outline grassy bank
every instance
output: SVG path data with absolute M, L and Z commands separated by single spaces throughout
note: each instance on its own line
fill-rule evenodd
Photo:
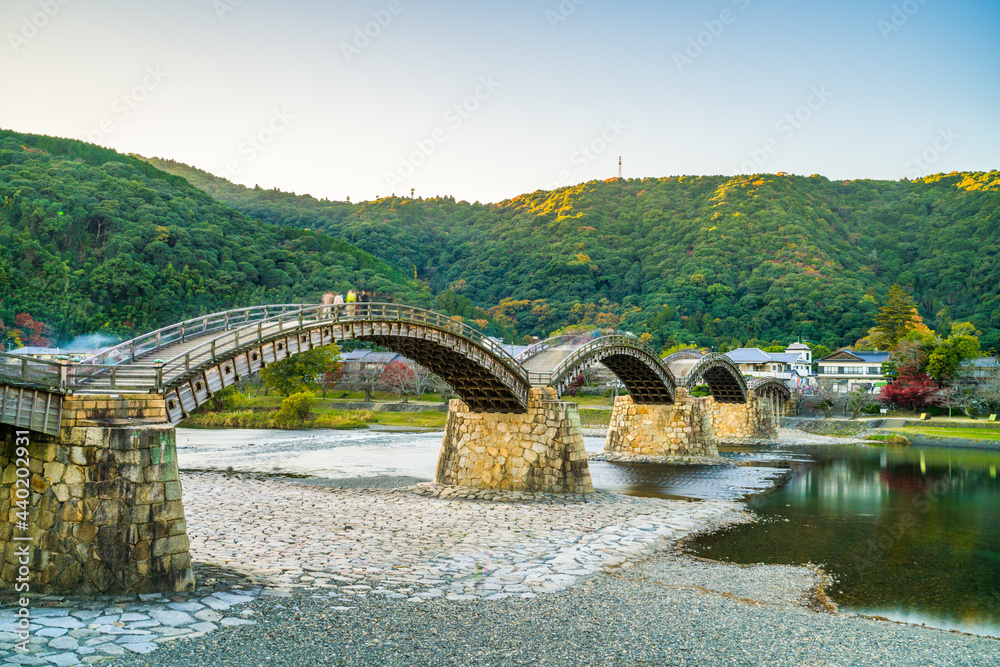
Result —
M 580 407 L 579 412 L 582 425 L 596 425 L 603 426 L 609 423 L 611 415 L 611 409 L 589 409 Z
M 415 412 L 387 412 L 367 410 L 346 410 L 339 407 L 338 399 L 317 399 L 311 409 L 311 415 L 306 419 L 278 419 L 278 413 L 283 399 L 279 396 L 259 396 L 246 398 L 240 407 L 215 411 L 202 409 L 184 420 L 183 425 L 187 427 L 220 428 L 295 429 L 361 429 L 373 424 L 401 427 L 444 428 L 448 414 L 437 410 Z
M 903 434 L 915 434 L 938 437 L 959 438 L 964 438 L 978 440 L 987 440 L 1000 441 L 1000 429 L 988 428 L 964 427 L 941 427 L 937 428 L 929 427 L 918 427 L 909 426 L 894 431 Z

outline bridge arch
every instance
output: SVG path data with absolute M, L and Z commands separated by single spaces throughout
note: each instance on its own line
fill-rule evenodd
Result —
M 746 381 L 736 364 L 724 354 L 718 353 L 713 353 L 704 356 L 689 370 L 685 383 L 686 387 L 690 389 L 699 384 L 707 384 L 714 399 L 719 403 L 747 403 L 748 389 Z
M 145 339 L 154 334 L 121 344 L 104 355 L 106 360 L 119 359 L 116 373 L 155 373 L 155 391 L 165 395 L 169 419 L 174 423 L 207 400 L 215 392 L 272 363 L 315 348 L 351 339 L 368 341 L 408 357 L 442 377 L 475 412 L 525 412 L 530 387 L 525 370 L 499 344 L 475 330 L 447 316 L 418 308 L 397 304 L 368 303 L 331 306 L 284 306 L 279 314 L 264 312 L 260 320 L 240 322 L 230 311 L 187 322 L 188 339 L 156 331 L 156 345 Z M 107 365 L 90 379 L 94 390 L 106 384 Z M 163 361 L 149 361 L 152 356 L 163 356 Z M 210 324 L 225 319 L 225 327 Z M 199 327 L 212 333 L 199 335 Z M 158 344 L 169 338 L 170 343 Z
M 577 348 L 546 376 L 531 375 L 534 383 L 543 382 L 555 388 L 559 396 L 563 393 L 571 380 L 588 367 L 600 362 L 619 378 L 628 390 L 636 404 L 669 404 L 674 402 L 677 385 L 673 375 L 654 351 L 631 335 L 615 334 L 597 338 Z
M 748 389 L 753 395 L 767 403 L 771 407 L 772 414 L 779 415 L 784 413 L 785 406 L 791 398 L 791 392 L 786 383 L 776 378 L 768 377 L 759 377 L 751 380 L 747 383 Z

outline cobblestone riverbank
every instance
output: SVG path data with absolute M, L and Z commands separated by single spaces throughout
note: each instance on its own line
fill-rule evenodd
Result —
M 300 589 L 323 595 L 337 612 L 349 610 L 360 600 L 378 597 L 418 604 L 436 599 L 491 602 L 513 597 L 527 599 L 560 591 L 599 572 L 626 567 L 692 532 L 742 517 L 738 502 L 695 502 L 637 498 L 600 493 L 585 496 L 461 490 L 424 484 L 402 488 L 335 488 L 240 475 L 229 477 L 213 473 L 182 474 L 193 561 L 246 581 L 236 589 L 206 591 L 203 585 L 194 595 L 125 597 L 92 599 L 40 598 L 32 612 L 30 653 L 15 652 L 18 624 L 12 609 L 0 610 L 0 661 L 4 664 L 93 664 L 128 653 L 146 654 L 178 638 L 200 637 L 224 627 L 254 624 L 253 610 L 239 608 L 258 597 L 288 597 Z

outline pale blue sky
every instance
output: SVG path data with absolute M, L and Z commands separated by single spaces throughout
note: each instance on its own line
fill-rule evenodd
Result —
M 576 0 L 481 2 L 390 0 L 347 2 L 248 0 L 5 0 L 0 7 L 1 128 L 91 140 L 120 151 L 176 159 L 248 184 L 354 201 L 392 194 L 447 195 L 486 202 L 616 174 L 619 154 L 627 177 L 784 171 L 837 178 L 899 178 L 943 171 L 1000 169 L 1000 3 L 986 0 L 937 0 L 808 2 L 785 0 L 636 1 Z M 367 25 L 374 38 L 354 41 Z

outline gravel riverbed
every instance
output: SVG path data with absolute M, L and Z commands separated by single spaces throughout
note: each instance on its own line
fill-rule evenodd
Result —
M 697 532 L 752 518 L 741 502 L 668 500 L 599 493 L 587 497 L 463 491 L 392 477 L 328 481 L 182 472 L 192 555 L 201 572 L 198 592 L 182 596 L 51 600 L 34 624 L 31 654 L 14 654 L 0 610 L 0 664 L 89 664 L 134 665 L 1000 665 L 1000 641 L 832 612 L 822 593 L 823 574 L 809 567 L 732 565 L 697 559 L 678 552 L 677 542 Z M 837 439 L 811 435 L 815 442 Z
M 737 666 L 1000 665 L 1000 641 L 857 617 L 808 610 L 808 594 L 818 576 L 808 568 L 776 566 L 739 567 L 701 561 L 669 552 L 586 581 L 563 591 L 528 599 L 516 598 L 494 601 L 451 601 L 440 598 L 416 604 L 369 594 L 344 605 L 316 591 L 298 590 L 289 598 L 259 598 L 252 606 L 256 625 L 225 629 L 204 637 L 171 642 L 151 656 L 133 656 L 109 664 L 128 666 L 389 665 L 565 666 L 700 665 Z

